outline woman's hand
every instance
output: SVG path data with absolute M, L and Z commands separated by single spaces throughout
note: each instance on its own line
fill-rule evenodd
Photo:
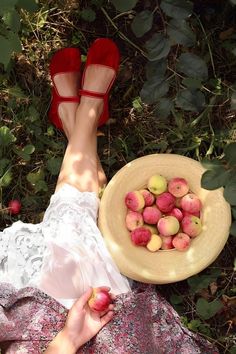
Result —
M 62 329 L 51 343 L 45 353 L 46 354 L 73 354 L 84 344 L 92 338 L 99 332 L 102 327 L 110 321 L 113 316 L 114 312 L 113 313 L 114 305 L 110 304 L 108 310 L 103 312 L 95 312 L 90 309 L 87 303 L 89 299 L 92 294 L 92 288 L 89 288 L 75 303 L 69 312 L 64 328 Z M 99 287 L 101 289 L 109 291 L 109 287 Z

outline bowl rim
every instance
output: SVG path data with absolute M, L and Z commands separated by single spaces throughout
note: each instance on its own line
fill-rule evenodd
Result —
M 205 169 L 199 162 L 188 157 L 176 154 L 150 154 L 133 160 L 121 168 L 112 178 L 106 187 L 100 202 L 100 207 L 99 211 L 98 224 L 100 230 L 103 235 L 105 242 L 111 254 L 121 273 L 132 279 L 148 283 L 164 284 L 183 280 L 193 275 L 198 273 L 210 265 L 219 255 L 228 239 L 231 222 L 231 213 L 229 204 L 225 200 L 223 196 L 223 187 L 213 191 L 203 190 L 208 194 L 220 196 L 224 211 L 224 226 L 222 229 L 224 234 L 221 239 L 218 245 L 218 249 L 216 249 L 210 254 L 208 259 L 206 259 L 200 263 L 195 265 L 194 270 L 188 271 L 187 268 L 185 273 L 181 274 L 168 275 L 166 278 L 148 274 L 148 277 L 141 275 L 137 272 L 138 267 L 132 270 L 132 264 L 121 251 L 118 255 L 113 248 L 114 237 L 112 237 L 108 221 L 109 219 L 107 215 L 106 204 L 110 202 L 111 196 L 114 191 L 116 184 L 121 182 L 125 175 L 127 177 L 127 171 L 137 168 L 137 165 L 144 165 L 149 163 L 148 160 L 152 161 L 153 159 L 157 159 L 159 161 L 165 161 L 169 160 L 169 163 L 179 162 L 183 162 L 193 168 L 193 165 L 199 173 L 200 177 L 205 170 Z M 169 252 L 160 252 L 158 253 L 167 254 L 173 254 L 177 252 L 185 255 L 188 251 L 181 252 L 175 249 L 170 250 L 163 250 Z M 142 247 L 149 254 L 157 254 L 158 252 L 151 252 Z M 202 213 L 204 214 L 204 205 Z M 142 258 L 142 253 L 140 253 L 140 254 Z

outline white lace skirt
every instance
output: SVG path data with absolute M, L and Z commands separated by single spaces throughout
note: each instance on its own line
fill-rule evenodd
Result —
M 17 288 L 29 286 L 37 287 L 51 296 L 68 308 L 70 308 L 74 302 L 88 287 L 109 286 L 114 294 L 124 293 L 130 291 L 128 280 L 120 274 L 106 247 L 102 236 L 96 224 L 99 201 L 95 193 L 87 192 L 81 192 L 69 185 L 65 185 L 51 197 L 50 205 L 46 211 L 42 223 L 33 225 L 19 221 L 0 233 L 0 282 L 10 283 Z

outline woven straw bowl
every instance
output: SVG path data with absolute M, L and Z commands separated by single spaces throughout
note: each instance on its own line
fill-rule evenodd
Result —
M 147 283 L 162 284 L 183 280 L 201 271 L 212 263 L 217 257 L 222 250 L 228 238 L 231 221 L 230 207 L 223 197 L 223 192 L 222 188 L 213 191 L 209 191 L 202 188 L 200 184 L 202 175 L 205 170 L 200 163 L 194 160 L 180 155 L 170 154 L 152 154 L 137 159 L 124 166 L 110 181 L 105 190 L 101 200 L 98 223 L 100 229 L 104 237 L 107 246 L 111 254 L 121 273 L 130 278 L 139 281 Z M 188 181 L 192 192 L 199 196 L 203 205 L 201 216 L 203 227 L 201 234 L 197 237 L 192 239 L 190 247 L 187 251 L 181 252 L 174 249 L 154 252 L 150 252 L 144 247 L 135 246 L 132 242 L 128 231 L 125 225 L 125 218 L 127 211 L 124 201 L 127 192 L 144 188 L 147 184 L 148 178 L 155 174 L 160 174 L 166 177 L 168 180 L 174 177 L 183 177 Z

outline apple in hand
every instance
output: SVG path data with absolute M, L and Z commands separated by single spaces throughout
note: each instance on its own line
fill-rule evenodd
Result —
M 178 198 L 182 197 L 188 193 L 189 191 L 189 186 L 187 181 L 183 178 L 175 177 L 176 178 L 172 178 L 168 183 L 168 191 L 174 196 Z
M 154 175 L 150 177 L 148 181 L 148 190 L 152 193 L 156 195 L 158 195 L 166 191 L 167 187 L 167 181 L 164 176 L 158 175 Z
M 91 310 L 95 311 L 100 312 L 107 310 L 109 306 L 112 302 L 112 300 L 111 296 L 108 291 L 103 289 L 97 288 L 93 288 L 93 291 L 91 296 L 89 300 L 88 299 L 88 304 L 91 309 Z
M 125 203 L 128 209 L 132 210 L 133 211 L 138 211 L 142 209 L 144 207 L 145 203 L 143 195 L 138 191 L 130 191 L 132 192 L 128 192 L 125 197 Z
M 141 213 L 129 210 L 126 216 L 126 226 L 129 231 L 131 231 L 138 227 L 142 226 L 144 224 L 143 217 Z

